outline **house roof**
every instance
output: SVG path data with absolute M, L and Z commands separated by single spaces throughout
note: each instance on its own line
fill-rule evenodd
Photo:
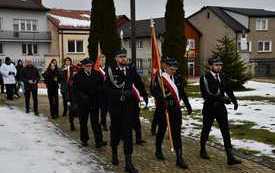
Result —
M 59 9 L 51 9 L 48 15 L 48 19 L 59 29 L 89 29 L 90 27 L 90 18 L 91 12 L 89 11 L 70 10 Z
M 151 32 L 150 27 L 151 23 L 151 19 L 147 19 L 143 20 L 137 20 L 136 23 L 136 37 L 139 38 L 151 37 Z M 165 33 L 165 18 L 163 17 L 161 18 L 157 18 L 153 19 L 155 24 L 155 28 L 157 36 L 161 35 Z M 123 30 L 124 36 L 124 38 L 130 38 L 131 36 L 131 24 L 132 23 L 128 22 L 119 29 Z M 188 22 L 201 36 L 201 34 L 190 22 L 186 20 L 185 22 Z
M 38 0 L 1 0 L 0 3 L 0 9 L 17 9 L 24 10 L 41 11 L 48 11 L 48 8 L 44 7 Z
M 249 29 L 244 26 L 228 14 L 226 12 L 224 8 L 225 7 L 211 6 L 206 6 L 202 8 L 200 8 L 202 9 L 196 12 L 187 18 L 190 19 L 194 16 L 203 11 L 207 9 L 211 10 L 214 14 L 218 17 L 228 26 L 234 31 L 238 33 L 247 32 L 249 32 Z
M 233 30 L 236 32 L 241 32 L 246 31 L 244 32 L 249 32 L 249 29 L 244 26 L 228 14 L 227 15 L 226 11 L 230 11 L 236 13 L 250 17 L 275 17 L 275 11 L 269 11 L 262 9 L 243 8 L 230 7 L 212 6 L 205 6 L 200 10 L 188 17 L 189 20 L 191 18 L 202 11 L 206 9 L 209 9 L 216 15 L 226 24 Z
M 48 19 L 59 29 L 68 30 L 89 30 L 90 28 L 90 21 L 91 13 L 90 11 L 78 10 L 73 10 L 55 9 L 51 9 L 51 10 L 48 15 Z M 118 16 L 117 24 L 119 27 L 129 20 L 126 16 L 122 15 L 120 16 Z
M 217 7 L 209 6 L 209 9 L 214 13 L 226 24 L 236 32 L 247 32 L 250 30 L 244 26 L 228 14 L 225 12 L 223 8 L 219 7 Z
M 262 9 L 257 9 L 247 8 L 243 8 L 227 7 L 220 7 L 223 8 L 225 10 L 231 11 L 237 13 L 248 16 L 253 17 L 275 17 L 275 11 L 270 11 Z

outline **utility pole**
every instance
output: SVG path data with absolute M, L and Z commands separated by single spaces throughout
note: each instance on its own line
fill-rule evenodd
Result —
M 136 23 L 136 15 L 135 0 L 131 0 L 130 2 L 131 18 L 131 48 L 132 58 L 132 62 L 136 67 L 136 25 L 135 27 Z

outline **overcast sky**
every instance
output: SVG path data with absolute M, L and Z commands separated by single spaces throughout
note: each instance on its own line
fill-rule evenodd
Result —
M 203 6 L 209 5 L 224 6 L 236 7 L 255 8 L 263 8 L 269 10 L 275 11 L 275 0 L 184 0 L 185 2 L 184 6 L 187 16 L 198 10 Z M 136 11 L 137 19 L 141 19 L 153 17 L 164 17 L 165 7 L 167 0 L 136 0 Z M 59 8 L 85 10 L 89 10 L 91 6 L 91 0 L 42 0 L 45 6 L 51 8 Z M 125 14 L 129 16 L 130 0 L 114 0 L 116 7 L 116 11 L 117 15 Z

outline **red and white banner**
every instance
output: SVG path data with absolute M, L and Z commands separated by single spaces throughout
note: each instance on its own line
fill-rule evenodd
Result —
M 178 107 L 179 105 L 180 107 L 180 98 L 179 94 L 178 89 L 174 82 L 171 80 L 170 75 L 164 72 L 163 74 L 162 72 L 162 76 L 164 87 L 164 88 L 170 92 Z

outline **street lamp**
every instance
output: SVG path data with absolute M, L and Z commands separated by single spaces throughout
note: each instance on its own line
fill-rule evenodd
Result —
M 132 63 L 133 63 L 135 67 L 136 65 L 136 25 L 135 27 L 136 21 L 136 17 L 135 12 L 136 14 L 135 5 L 135 0 L 131 0 L 130 2 L 131 18 L 131 47 L 132 59 Z

